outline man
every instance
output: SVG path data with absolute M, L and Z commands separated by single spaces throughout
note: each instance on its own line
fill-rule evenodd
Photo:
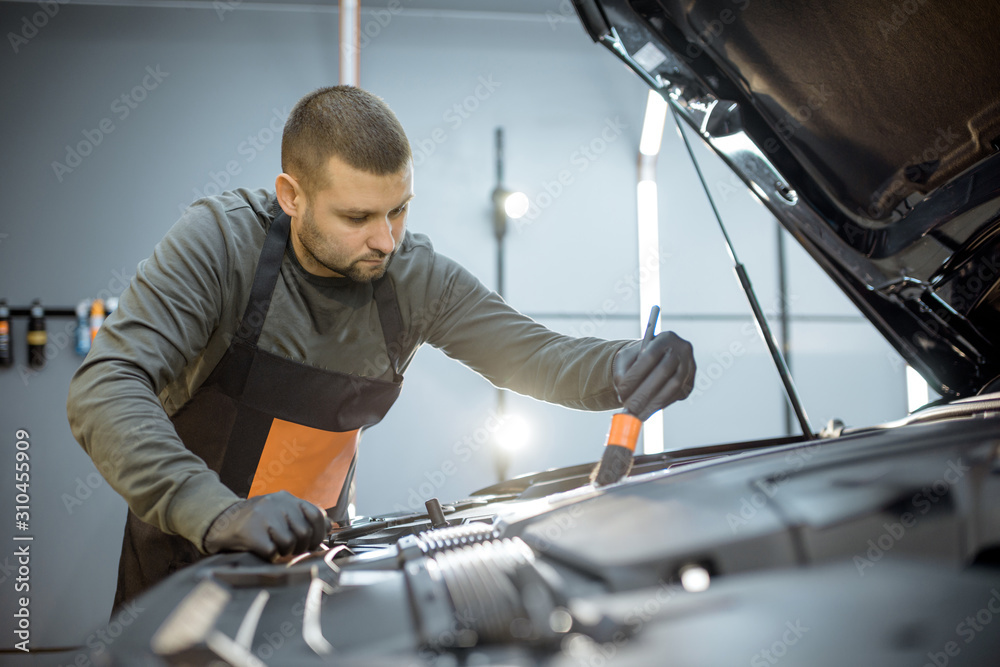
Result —
M 289 116 L 282 138 L 282 173 L 276 179 L 275 192 L 240 190 L 196 201 L 143 262 L 71 383 L 67 410 L 73 433 L 109 482 L 129 503 L 115 602 L 116 606 L 205 554 L 245 550 L 266 558 L 314 549 L 327 533 L 329 520 L 346 521 L 360 430 L 380 422 L 398 395 L 403 373 L 420 344 L 430 343 L 502 387 L 578 409 L 606 410 L 625 406 L 642 419 L 691 392 L 695 369 L 689 344 L 670 333 L 659 334 L 640 354 L 637 341 L 607 341 L 558 335 L 512 309 L 454 261 L 435 253 L 427 238 L 404 229 L 414 184 L 410 146 L 397 118 L 380 99 L 355 87 L 324 88 L 302 98 Z

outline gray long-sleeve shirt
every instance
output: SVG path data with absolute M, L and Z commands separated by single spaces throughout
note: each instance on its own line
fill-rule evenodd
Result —
M 199 547 L 211 520 L 239 499 L 200 458 L 185 448 L 168 418 L 192 396 L 225 353 L 246 307 L 259 253 L 272 218 L 274 194 L 241 189 L 196 202 L 157 245 L 151 257 L 140 264 L 116 311 L 106 320 L 70 386 L 67 415 L 74 435 L 112 486 L 140 518 L 168 533 L 180 534 Z M 402 371 L 422 343 L 430 343 L 501 387 L 576 409 L 603 410 L 621 407 L 612 383 L 612 363 L 615 353 L 628 342 L 561 336 L 519 313 L 453 260 L 436 253 L 426 236 L 407 232 L 387 271 L 396 289 L 404 333 L 399 340 Z M 316 367 L 370 377 L 393 379 L 370 284 L 312 275 L 300 266 L 289 243 L 258 344 L 261 349 Z

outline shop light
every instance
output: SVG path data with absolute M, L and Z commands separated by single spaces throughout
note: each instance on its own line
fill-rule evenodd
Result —
M 657 92 L 650 90 L 648 94 L 646 108 L 640 142 L 640 151 L 643 155 L 652 156 L 659 155 L 667 107 L 664 98 Z
M 496 441 L 500 448 L 508 452 L 513 452 L 522 449 L 528 441 L 530 437 L 530 429 L 528 424 L 521 416 L 508 414 L 503 416 L 503 420 L 495 435 Z
M 929 386 L 923 378 L 912 366 L 906 366 L 906 381 L 908 413 L 912 413 L 930 401 Z
M 512 219 L 518 219 L 524 216 L 528 211 L 530 204 L 528 197 L 522 192 L 511 192 L 506 197 L 504 201 L 504 209 L 508 217 Z

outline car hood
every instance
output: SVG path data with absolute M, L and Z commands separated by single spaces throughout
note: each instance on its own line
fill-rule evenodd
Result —
M 952 398 L 980 394 L 1000 377 L 996 332 L 1000 322 L 1000 133 L 1000 55 L 1000 6 L 991 0 L 951 3 L 805 0 L 793 3 L 768 3 L 745 0 L 573 0 L 589 36 L 610 49 L 667 99 L 673 109 L 717 152 L 897 350 L 942 395 Z

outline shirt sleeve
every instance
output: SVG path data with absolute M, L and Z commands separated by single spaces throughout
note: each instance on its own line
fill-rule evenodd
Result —
M 439 307 L 429 309 L 436 314 L 426 331 L 426 341 L 482 375 L 495 385 L 545 401 L 580 410 L 611 410 L 622 406 L 613 385 L 612 363 L 617 352 L 631 341 L 568 336 L 554 332 L 511 307 L 495 292 L 487 288 L 473 275 L 451 259 L 436 254 L 432 282 L 440 287 Z
M 95 463 L 100 472 L 139 518 L 171 534 L 180 534 L 202 549 L 202 539 L 212 519 L 239 499 L 202 460 L 183 445 L 157 396 L 203 349 L 220 319 L 225 295 L 229 293 L 227 238 L 223 231 L 227 215 L 221 202 L 203 201 L 191 207 L 158 244 L 151 257 L 141 263 L 134 278 L 120 297 L 119 305 L 100 329 L 90 352 L 70 382 L 67 411 L 72 433 Z

